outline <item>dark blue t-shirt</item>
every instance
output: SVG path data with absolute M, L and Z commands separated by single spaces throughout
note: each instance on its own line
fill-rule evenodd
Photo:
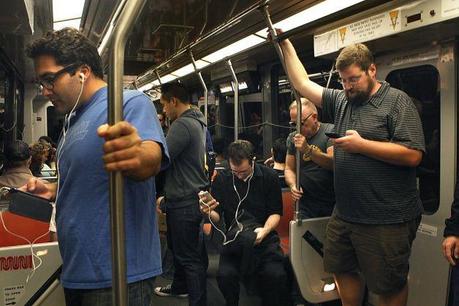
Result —
M 89 102 L 79 108 L 71 118 L 69 131 L 59 140 L 58 158 L 60 183 L 56 206 L 56 220 L 59 245 L 63 261 L 61 280 L 63 287 L 74 289 L 92 289 L 110 287 L 112 279 L 109 207 L 109 174 L 105 171 L 102 158 L 104 140 L 97 135 L 97 128 L 107 122 L 107 88 L 102 88 L 95 93 Z M 127 273 L 129 283 L 152 277 L 162 273 L 161 266 L 160 248 L 155 209 L 155 193 L 154 176 L 141 182 L 125 178 L 124 183 L 124 191 Z M 166 167 L 169 161 L 164 136 L 158 121 L 155 108 L 147 96 L 137 91 L 125 91 L 124 96 L 124 119 L 136 127 L 142 140 L 153 140 L 161 145 L 163 154 L 162 168 Z

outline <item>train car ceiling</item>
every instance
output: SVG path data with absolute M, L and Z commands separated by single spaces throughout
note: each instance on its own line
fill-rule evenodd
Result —
M 23 35 L 24 34 L 32 34 L 34 30 L 34 1 L 30 0 L 18 0 L 14 1 L 0 1 L 0 33 L 11 33 Z M 16 12 L 13 14 L 10 12 Z
M 209 65 L 229 57 L 233 58 L 236 54 L 248 52 L 253 49 L 259 49 L 261 45 L 266 45 L 266 24 L 260 9 L 261 1 L 225 23 L 230 26 L 221 25 L 222 29 L 213 31 L 181 49 L 167 61 L 153 67 L 163 76 L 176 77 L 173 70 L 187 65 L 190 61 L 187 50 L 191 49 L 195 57 L 209 63 Z M 333 21 L 339 19 L 342 14 L 351 14 L 359 9 L 372 7 L 388 1 L 365 1 L 353 0 L 333 6 L 331 1 L 269 1 L 269 10 L 274 23 L 279 26 L 292 31 L 299 28 L 304 28 L 305 24 L 310 25 L 323 22 L 324 18 L 330 22 L 329 18 L 333 18 Z M 155 80 L 156 76 L 150 70 L 138 77 L 139 87 Z M 272 55 L 271 60 L 276 59 Z

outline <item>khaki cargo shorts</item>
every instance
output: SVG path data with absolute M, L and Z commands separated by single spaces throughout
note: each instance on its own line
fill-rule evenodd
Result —
M 347 222 L 333 215 L 327 225 L 324 252 L 324 267 L 326 272 L 337 274 L 355 272 L 361 272 L 370 291 L 380 295 L 394 294 L 403 289 L 407 281 L 411 248 L 421 217 L 404 223 L 383 225 L 372 225 L 352 223 Z

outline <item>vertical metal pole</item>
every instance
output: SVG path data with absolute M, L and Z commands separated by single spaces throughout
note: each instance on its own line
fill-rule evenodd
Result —
M 157 70 L 155 70 L 155 73 L 157 77 L 159 84 L 162 85 L 162 82 L 159 74 Z
M 201 73 L 200 70 L 198 73 L 194 56 L 193 55 L 192 51 L 190 51 L 190 55 L 194 69 L 197 74 L 202 86 L 204 90 L 204 98 L 205 106 L 204 110 L 205 120 L 206 126 L 208 123 L 208 89 L 205 83 Z
M 291 88 L 294 93 L 297 106 L 296 131 L 296 133 L 301 133 L 301 123 L 302 111 L 301 98 L 299 94 L 293 87 L 285 61 L 282 50 L 277 40 L 277 34 L 271 20 L 269 12 L 268 5 L 267 5 L 262 8 L 264 17 L 270 33 L 274 47 L 277 53 L 287 77 L 290 84 Z M 296 187 L 299 191 L 300 187 L 300 161 L 302 157 L 300 151 L 296 149 L 296 156 L 295 154 L 296 164 Z M 299 201 L 295 201 L 295 219 L 299 225 L 301 221 L 299 217 Z
M 123 86 L 124 64 L 124 54 L 125 46 L 130 29 L 139 15 L 146 1 L 147 0 L 128 0 L 116 24 L 112 35 L 110 53 L 110 61 L 108 79 L 109 88 L 108 93 L 108 121 L 109 125 L 113 125 L 118 122 L 123 120 Z M 125 230 L 124 226 L 123 177 L 121 172 L 119 171 L 110 174 L 110 191 L 109 195 L 110 203 L 111 230 L 112 246 L 112 288 L 113 294 L 112 299 L 113 305 L 122 306 L 128 305 L 126 269 Z
M 227 64 L 231 72 L 233 80 L 232 85 L 234 93 L 234 141 L 238 140 L 239 120 L 239 85 L 238 80 L 232 65 L 231 60 L 227 60 Z

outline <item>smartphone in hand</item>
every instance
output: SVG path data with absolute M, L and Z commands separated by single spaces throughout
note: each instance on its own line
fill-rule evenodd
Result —
M 337 133 L 329 132 L 325 132 L 325 135 L 330 138 L 336 139 L 337 138 L 343 137 L 343 136 Z
M 198 195 L 200 199 L 200 203 L 205 204 L 207 204 L 214 199 L 212 195 L 207 191 L 200 191 L 198 194 Z

